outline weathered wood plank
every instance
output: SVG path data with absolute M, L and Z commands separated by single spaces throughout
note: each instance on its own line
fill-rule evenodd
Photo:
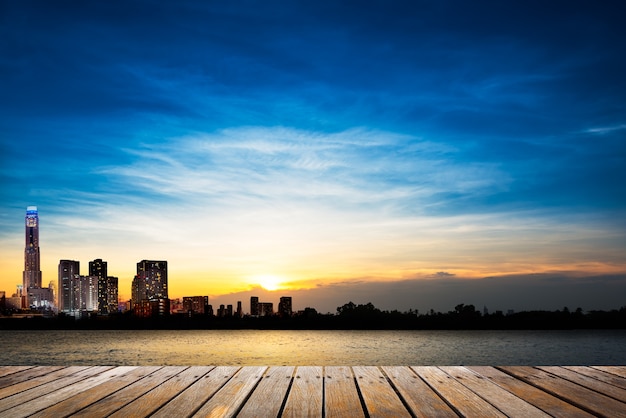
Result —
M 498 417 L 505 417 L 505 415 L 489 403 L 460 383 L 442 370 L 434 366 L 411 367 L 422 379 L 451 405 L 457 412 L 463 416 Z
M 589 418 L 594 416 L 534 386 L 513 377 L 491 366 L 470 366 L 468 368 L 489 379 L 512 393 L 552 415 L 557 418 Z
M 590 366 L 594 369 L 602 370 L 603 371 L 626 378 L 626 366 Z
M 408 366 L 383 366 L 382 369 L 388 377 L 393 385 L 402 397 L 413 414 L 417 417 L 457 417 L 458 415 L 416 374 Z
M 370 366 L 353 366 L 353 371 L 369 416 L 373 418 L 378 417 L 411 417 L 409 413 L 396 392 L 378 367 Z
M 605 395 L 626 403 L 626 390 L 598 380 L 594 378 L 583 375 L 571 370 L 558 366 L 537 366 L 538 369 L 548 372 L 588 388 Z
M 110 378 L 114 371 L 112 366 L 93 366 L 69 376 L 61 378 L 42 386 L 35 388 L 35 392 L 41 393 L 42 389 L 46 391 L 45 395 L 32 398 L 27 401 L 20 399 L 18 394 L 12 401 L 17 401 L 19 404 L 11 408 L 11 418 L 19 418 L 29 416 L 48 407 L 68 398 L 84 390 L 84 388 L 96 385 Z
M 70 377 L 76 373 L 83 371 L 89 368 L 89 366 L 72 366 L 53 371 L 42 376 L 38 376 L 28 380 L 21 381 L 9 386 L 0 389 L 0 400 L 9 397 L 14 397 L 19 394 L 24 401 L 40 396 L 38 393 L 47 393 L 54 388 L 58 387 L 56 382 L 60 379 Z M 38 392 L 33 391 L 33 389 L 37 388 L 40 387 Z M 3 404 L 7 405 L 7 401 L 3 401 Z
M 324 416 L 327 418 L 333 418 L 337 417 L 342 418 L 351 418 L 359 416 L 365 416 L 354 377 L 350 368 L 346 366 L 330 366 L 325 368 L 324 391 L 325 395 Z
M 181 372 L 171 378 L 123 407 L 112 414 L 108 417 L 115 418 L 138 417 L 146 417 L 150 415 L 200 378 L 210 371 L 214 367 L 206 366 L 195 366 Z
M 28 418 L 36 418 L 53 417 L 57 418 L 66 417 L 94 403 L 127 386 L 140 380 L 144 377 L 160 369 L 162 366 L 147 366 L 137 367 L 132 370 L 127 370 L 119 366 L 111 375 L 110 380 L 80 392 L 33 415 Z
M 15 373 L 35 367 L 33 366 L 0 366 L 0 377 L 1 377 Z
M 245 403 L 242 409 L 236 416 L 240 418 L 277 417 L 289 389 L 295 367 L 291 366 L 281 366 L 277 367 L 270 367 L 267 371 L 250 397 Z
M 618 417 L 626 417 L 626 409 L 624 403 L 618 401 L 605 395 L 599 393 L 537 368 L 526 366 L 503 366 L 499 368 L 505 372 L 553 394 L 595 415 L 617 418 Z
M 164 406 L 153 414 L 152 418 L 190 417 L 227 382 L 231 379 L 236 372 L 241 368 L 237 366 L 218 366 L 199 379 Z
M 626 390 L 626 378 L 587 366 L 562 366 L 565 368 L 576 372 L 583 375 L 594 378 L 601 381 Z
M 550 416 L 546 413 L 533 405 L 497 385 L 489 380 L 462 366 L 444 366 L 439 368 L 452 376 L 462 384 L 480 396 L 508 416 L 518 416 L 540 418 L 545 418 Z
M 186 368 L 181 366 L 171 366 L 169 367 L 163 367 L 153 373 L 134 383 L 129 385 L 118 391 L 79 411 L 71 416 L 90 418 L 103 417 L 107 416 L 116 411 L 170 378 Z
M 65 367 L 59 366 L 38 366 L 25 370 L 1 377 L 0 378 L 0 389 L 9 386 L 36 378 L 45 376 L 47 374 L 57 371 L 61 370 Z
M 236 414 L 248 397 L 250 393 L 256 386 L 267 368 L 266 366 L 246 366 L 241 369 L 211 398 L 192 416 L 197 417 L 232 417 Z
M 321 418 L 323 409 L 323 393 L 324 387 L 323 368 L 319 366 L 299 366 L 296 370 L 290 391 L 281 417 L 307 417 L 311 418 L 316 417 Z

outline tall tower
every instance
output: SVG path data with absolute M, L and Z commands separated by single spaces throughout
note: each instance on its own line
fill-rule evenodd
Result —
M 80 265 L 79 261 L 69 260 L 60 260 L 58 270 L 58 287 L 57 291 L 58 295 L 58 308 L 59 312 L 71 313 L 80 310 L 80 273 L 79 275 Z
M 23 277 L 23 291 L 26 295 L 29 288 L 41 288 L 42 282 L 42 273 L 40 267 L 39 227 L 38 211 L 36 206 L 28 206 L 26 211 L 25 224 L 25 253 Z
M 108 314 L 108 301 L 107 278 L 107 262 L 100 259 L 96 259 L 89 262 L 89 276 L 93 276 L 97 277 L 98 295 L 98 310 L 100 314 Z

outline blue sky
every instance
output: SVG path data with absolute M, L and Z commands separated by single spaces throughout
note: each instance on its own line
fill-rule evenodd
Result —
M 79 259 L 84 267 L 94 258 L 109 260 L 109 271 L 129 285 L 137 260 L 168 259 L 172 292 L 220 295 L 247 290 L 261 276 L 277 276 L 292 289 L 351 283 L 356 294 L 359 283 L 411 280 L 453 280 L 545 274 L 567 277 L 615 277 L 626 293 L 626 184 L 626 101 L 625 6 L 620 2 L 337 2 L 245 1 L 241 2 L 73 1 L 25 1 L 0 4 L 0 287 L 10 292 L 21 281 L 23 242 L 22 221 L 27 204 L 40 207 L 43 281 L 55 280 L 58 259 Z M 613 287 L 604 294 L 606 307 L 615 307 Z M 600 295 L 590 305 L 604 306 Z

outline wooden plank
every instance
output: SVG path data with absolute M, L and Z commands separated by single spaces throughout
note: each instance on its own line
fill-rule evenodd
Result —
M 106 397 L 73 415 L 75 417 L 84 417 L 88 418 L 105 417 L 116 411 L 170 378 L 186 368 L 182 366 L 170 366 L 168 367 L 163 367 L 146 377 Z
M 0 377 L 1 377 L 15 373 L 35 367 L 33 366 L 0 366 Z
M 125 369 L 116 368 L 115 373 L 117 374 L 112 374 L 110 380 L 85 390 L 74 395 L 29 417 L 30 418 L 59 417 L 66 417 L 84 408 L 137 381 L 161 368 L 160 366 L 141 366 L 129 371 Z
M 329 366 L 324 369 L 325 376 L 324 381 L 324 396 L 325 400 L 324 411 L 324 416 L 327 418 L 343 417 L 350 418 L 359 416 L 364 417 L 365 415 L 358 392 L 355 380 L 351 368 L 344 366 Z
M 457 417 L 458 415 L 416 374 L 408 366 L 383 366 L 382 369 L 398 392 L 404 400 L 411 412 L 417 417 Z
M 382 417 L 410 417 L 410 414 L 395 391 L 381 371 L 378 367 L 370 366 L 355 366 L 352 368 L 356 379 L 357 384 L 366 407 L 367 413 L 371 418 Z
M 267 367 L 265 366 L 247 366 L 241 368 L 228 382 L 193 415 L 195 417 L 234 417 L 245 401 L 261 379 Z
M 489 379 L 495 383 L 521 398 L 534 405 L 556 418 L 589 418 L 594 416 L 536 387 L 515 378 L 491 366 L 472 366 L 468 368 Z
M 108 379 L 114 371 L 112 366 L 93 366 L 79 372 L 38 387 L 32 391 L 21 393 L 5 401 L 11 401 L 11 406 L 10 413 L 12 418 L 17 418 L 29 416 L 39 411 L 57 403 L 80 392 L 86 387 L 97 384 Z M 26 400 L 21 395 L 28 394 L 30 399 Z M 8 402 L 3 402 L 7 406 Z
M 614 399 L 547 372 L 534 367 L 524 366 L 507 366 L 498 368 L 515 377 L 523 380 L 531 384 L 557 396 L 595 415 L 611 417 L 615 418 L 620 417 L 626 417 L 626 408 L 624 404 Z
M 284 409 L 281 417 L 308 417 L 310 418 L 317 417 L 321 418 L 323 409 L 323 393 L 324 387 L 323 368 L 319 366 L 299 366 L 296 370 L 292 385 L 288 395 Z
M 619 388 L 626 389 L 626 378 L 621 377 L 604 371 L 595 369 L 587 366 L 562 366 L 567 369 L 574 371 L 578 373 L 598 380 L 611 385 L 615 386 Z
M 37 376 L 27 380 L 17 382 L 14 384 L 0 389 L 0 399 L 2 399 L 20 394 L 24 400 L 32 399 L 38 395 L 31 395 L 33 389 L 43 385 L 47 389 L 43 389 L 46 393 L 50 387 L 57 387 L 56 381 L 63 378 L 69 377 L 77 373 L 89 368 L 89 366 L 71 366 L 56 370 L 41 376 Z M 46 385 L 50 383 L 53 385 Z
M 236 417 L 241 418 L 276 417 L 279 415 L 282 405 L 285 399 L 291 383 L 295 367 L 291 366 L 281 366 L 269 368 L 250 397 L 245 403 Z
M 32 368 L 1 377 L 0 378 L 0 389 L 9 386 L 33 379 L 41 377 L 53 372 L 63 369 L 65 367 L 59 366 L 38 366 Z
M 623 402 L 626 402 L 626 390 L 598 380 L 594 378 L 580 374 L 574 371 L 558 366 L 538 366 L 537 368 L 573 382 Z
M 226 384 L 241 367 L 235 366 L 219 366 L 216 367 L 182 392 L 163 407 L 153 414 L 152 418 L 189 417 L 192 415 L 225 384 Z
M 550 416 L 538 408 L 485 378 L 466 368 L 461 366 L 444 366 L 439 368 L 452 376 L 458 381 L 480 396 L 508 416 L 522 416 L 530 418 L 545 418 Z
M 211 370 L 214 367 L 208 366 L 196 366 L 183 371 L 136 399 L 110 415 L 110 417 L 120 418 L 131 417 L 145 417 L 149 416 L 158 409 Z
M 293 374 L 295 367 L 291 366 L 278 366 L 267 369 L 263 377 L 243 406 L 237 415 L 239 417 L 278 416 L 292 381 Z
M 505 415 L 489 403 L 460 383 L 442 370 L 434 366 L 411 367 L 431 388 L 432 388 L 449 403 L 456 412 L 463 416 L 498 417 L 505 417 Z
M 591 366 L 591 368 L 604 371 L 605 372 L 609 373 L 626 378 L 626 366 Z

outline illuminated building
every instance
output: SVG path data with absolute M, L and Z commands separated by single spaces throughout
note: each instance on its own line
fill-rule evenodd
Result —
M 136 285 L 137 295 L 142 298 L 136 301 L 146 299 L 168 299 L 167 268 L 167 261 L 141 260 L 137 265 L 137 281 Z M 135 290 L 135 284 L 133 284 L 133 290 Z
M 80 265 L 79 261 L 69 260 L 60 260 L 58 270 L 58 312 L 77 317 L 88 313 L 97 311 L 98 307 L 98 276 L 84 276 L 80 275 Z
M 25 222 L 25 260 L 23 276 L 23 288 L 26 292 L 28 288 L 41 288 L 42 280 L 42 273 L 40 267 L 39 227 L 38 211 L 36 206 L 28 206 L 26 211 Z
M 60 260 L 58 270 L 58 312 L 70 313 L 78 310 L 78 303 L 77 299 L 79 291 L 79 282 L 75 279 L 79 275 L 80 265 L 79 261 L 69 260 Z
M 290 297 L 281 297 L 280 299 L 278 312 L 281 317 L 290 317 L 292 314 L 292 298 Z
M 54 299 L 54 289 L 46 288 L 42 288 L 42 274 L 40 266 L 39 225 L 38 211 L 36 206 L 28 206 L 26 210 L 25 223 L 25 242 L 24 265 L 22 288 L 22 308 L 53 308 L 55 304 Z
M 183 297 L 183 309 L 186 314 L 191 315 L 204 315 L 206 312 L 206 308 L 208 304 L 208 296 L 194 296 L 190 297 Z
M 118 277 L 107 276 L 106 281 L 106 297 L 108 308 L 106 312 L 110 314 L 112 313 L 116 313 L 119 311 L 118 290 L 118 281 L 119 283 Z
M 161 298 L 156 298 L 149 300 L 143 300 L 137 304 L 133 304 L 134 314 L 137 316 L 144 318 L 156 317 L 160 317 L 169 315 L 170 311 L 170 303 L 169 299 Z
M 98 288 L 98 312 L 101 314 L 108 314 L 108 306 L 107 283 L 107 262 L 101 259 L 97 259 L 89 262 L 89 276 L 94 276 L 98 278 L 97 284 Z

